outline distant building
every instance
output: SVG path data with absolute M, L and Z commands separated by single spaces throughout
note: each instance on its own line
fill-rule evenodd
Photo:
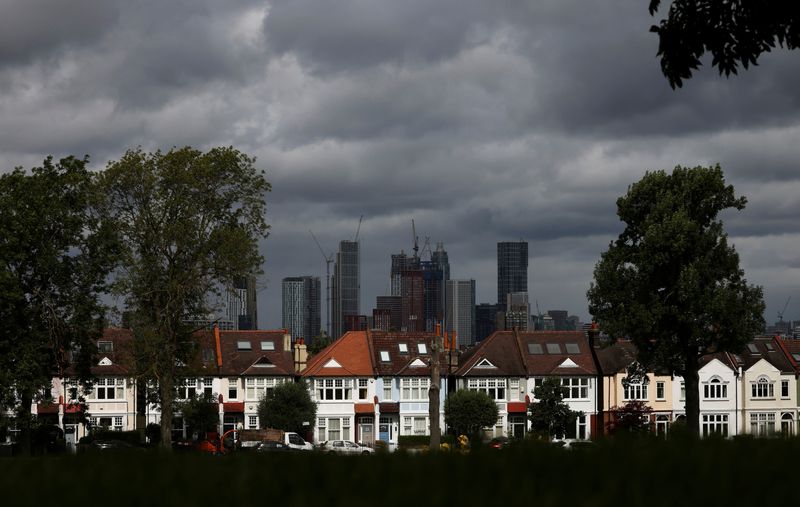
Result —
M 321 333 L 321 286 L 319 277 L 303 276 L 284 278 L 282 282 L 282 325 L 290 334 L 294 338 L 304 337 L 306 344 L 312 344 L 313 338 Z
M 446 286 L 446 315 L 447 330 L 457 332 L 457 344 L 459 348 L 472 345 L 476 342 L 475 329 L 475 280 L 448 280 Z
M 368 317 L 365 315 L 347 315 L 345 318 L 345 324 L 346 328 L 345 332 L 354 331 L 366 331 L 369 327 Z
M 388 332 L 391 330 L 391 311 L 388 309 L 384 309 L 374 308 L 372 316 L 372 324 L 370 328 Z
M 515 292 L 507 294 L 506 299 L 506 309 L 504 319 L 504 330 L 511 330 L 516 329 L 522 331 L 528 331 L 530 327 L 530 306 L 527 292 Z
M 528 265 L 528 243 L 524 241 L 516 242 L 497 242 L 497 301 L 498 305 L 505 306 L 507 293 L 528 292 L 528 287 L 527 283 L 528 275 L 527 271 Z
M 236 330 L 254 330 L 258 328 L 257 319 L 257 301 L 256 278 L 252 275 L 236 279 L 232 288 L 228 289 L 226 294 L 225 315 L 226 320 L 233 322 Z
M 561 331 L 568 330 L 568 322 L 567 324 L 568 312 L 565 310 L 548 310 L 547 313 L 553 320 L 554 330 Z
M 337 340 L 347 329 L 346 320 L 348 316 L 355 316 L 360 315 L 360 252 L 359 243 L 355 241 L 342 240 L 334 265 L 331 289 L 332 307 L 332 337 Z
M 407 270 L 401 273 L 401 331 L 406 332 L 414 332 L 423 331 L 425 327 L 424 316 L 424 281 L 422 269 L 414 269 L 412 270 Z
M 476 320 L 475 329 L 476 342 L 480 342 L 489 336 L 497 330 L 497 319 L 500 306 L 493 304 L 483 303 L 475 306 L 475 316 Z
M 402 324 L 402 299 L 400 295 L 384 296 L 378 296 L 376 299 L 376 309 L 382 312 L 388 312 L 390 321 L 389 322 L 389 331 L 400 331 Z

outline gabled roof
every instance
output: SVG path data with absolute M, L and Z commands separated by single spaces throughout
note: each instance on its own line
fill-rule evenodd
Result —
M 110 342 L 111 350 L 98 351 L 91 368 L 91 374 L 96 377 L 113 376 L 124 376 L 133 372 L 133 337 L 130 330 L 119 328 L 108 328 L 103 330 L 103 336 L 98 338 L 97 342 Z M 67 370 L 67 374 L 73 373 L 71 368 Z
M 520 352 L 524 360 L 528 376 L 567 375 L 596 375 L 597 371 L 591 353 L 587 336 L 584 331 L 536 331 L 532 332 L 517 332 L 517 338 Z M 577 365 L 572 367 L 563 365 L 566 359 L 570 359 Z
M 481 376 L 488 377 L 525 377 L 527 373 L 526 367 L 520 351 L 520 346 L 513 331 L 498 331 L 489 336 L 462 357 L 455 376 L 477 377 Z
M 254 331 L 219 331 L 220 337 L 221 365 L 217 374 L 223 376 L 294 376 L 294 363 L 291 349 L 285 350 L 284 330 L 256 330 Z M 215 345 L 212 331 L 207 331 L 203 341 L 205 347 Z M 211 355 L 215 360 L 204 364 L 211 371 L 217 372 L 216 351 Z M 249 350 L 239 345 L 249 345 Z M 265 346 L 262 350 L 262 341 Z
M 629 340 L 617 340 L 616 342 L 597 348 L 596 352 L 603 375 L 609 376 L 627 371 L 627 368 L 636 361 L 637 348 Z
M 370 377 L 374 375 L 366 331 L 350 331 L 311 358 L 302 374 L 303 377 L 317 377 L 334 376 L 338 377 L 355 376 Z M 331 366 L 330 359 L 335 360 L 336 365 Z
M 755 338 L 745 346 L 740 354 L 732 355 L 738 365 L 747 370 L 763 359 L 779 370 L 782 373 L 796 373 L 796 368 L 792 361 L 791 354 L 785 346 L 781 344 L 781 340 L 771 336 L 760 336 Z M 789 342 L 785 340 L 784 344 Z
M 430 376 L 431 345 L 436 335 L 430 332 L 392 332 L 374 330 L 366 332 L 371 347 L 370 351 L 374 370 L 376 376 Z M 440 354 L 440 369 L 442 377 L 447 374 L 445 354 Z

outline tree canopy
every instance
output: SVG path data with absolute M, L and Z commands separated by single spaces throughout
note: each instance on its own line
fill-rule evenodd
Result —
M 779 45 L 788 49 L 796 49 L 800 44 L 800 7 L 793 1 L 776 1 L 730 0 L 725 2 L 717 0 L 672 0 L 667 17 L 650 29 L 659 36 L 658 54 L 661 58 L 662 71 L 673 88 L 682 86 L 683 80 L 692 77 L 692 71 L 698 69 L 701 64 L 700 58 L 708 51 L 712 56 L 712 66 L 716 66 L 722 75 L 737 74 L 740 65 L 746 69 L 751 65 L 756 65 L 760 56 Z M 649 9 L 651 15 L 656 15 L 662 0 L 650 0 Z
M 24 446 L 29 442 L 30 404 L 48 395 L 54 374 L 62 373 L 71 364 L 74 368 L 71 373 L 88 380 L 96 339 L 102 333 L 104 310 L 98 296 L 105 288 L 106 277 L 114 262 L 115 243 L 111 228 L 91 212 L 93 177 L 86 167 L 89 158 L 66 157 L 56 162 L 49 156 L 41 166 L 27 172 L 19 168 L 0 177 L 0 312 L 0 402 L 0 408 L 18 408 L 18 420 Z
M 466 435 L 474 438 L 484 427 L 492 427 L 496 424 L 498 416 L 498 407 L 488 394 L 482 391 L 474 391 L 462 389 L 450 394 L 445 401 L 445 422 L 456 435 Z
M 610 413 L 612 417 L 609 429 L 612 434 L 625 434 L 632 435 L 648 433 L 650 430 L 650 415 L 653 410 L 646 401 L 640 400 L 630 400 L 621 406 L 615 406 L 610 409 Z
M 726 185 L 721 167 L 675 168 L 671 174 L 661 171 L 649 172 L 617 201 L 618 214 L 626 228 L 602 255 L 594 270 L 594 280 L 587 294 L 590 312 L 603 330 L 613 338 L 629 337 L 638 348 L 638 361 L 648 367 L 661 367 L 685 377 L 687 426 L 696 433 L 699 429 L 699 406 L 698 379 L 699 359 L 704 354 L 720 351 L 738 352 L 763 326 L 764 306 L 761 287 L 747 285 L 737 252 L 728 242 L 719 213 L 727 209 L 742 210 L 746 203 L 745 197 L 736 197 L 732 185 Z
M 544 379 L 533 391 L 535 401 L 529 405 L 531 426 L 531 430 L 548 438 L 562 437 L 572 433 L 577 418 L 580 414 L 572 409 L 564 402 L 565 390 L 559 378 L 552 377 Z
M 185 373 L 183 368 L 198 352 L 189 321 L 206 318 L 210 310 L 210 296 L 220 293 L 221 287 L 231 286 L 236 278 L 259 272 L 263 259 L 258 250 L 258 241 L 267 235 L 265 194 L 271 189 L 262 172 L 255 168 L 253 159 L 232 148 L 214 148 L 205 153 L 186 147 L 165 152 L 145 153 L 139 149 L 126 152 L 119 161 L 111 161 L 100 177 L 97 209 L 113 223 L 122 243 L 121 261 L 116 276 L 115 291 L 124 297 L 127 308 L 131 312 L 139 377 L 156 381 L 162 414 L 161 446 L 171 448 L 172 411 L 176 378 Z
M 262 428 L 274 428 L 297 433 L 304 435 L 316 422 L 316 404 L 311 398 L 307 385 L 303 382 L 287 382 L 277 386 L 265 395 L 260 401 L 258 407 L 259 422 Z
M 176 402 L 176 411 L 180 412 L 190 434 L 196 432 L 204 433 L 217 430 L 219 419 L 218 405 L 214 396 L 202 393 L 192 398 Z

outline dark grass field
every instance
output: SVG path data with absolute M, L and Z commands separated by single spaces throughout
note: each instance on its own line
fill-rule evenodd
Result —
M 531 444 L 521 445 L 499 451 L 483 450 L 471 453 L 406 454 L 402 453 L 367 456 L 337 456 L 314 453 L 269 454 L 241 454 L 219 457 L 191 454 L 163 455 L 148 451 L 70 456 L 0 459 L 0 479 L 3 493 L 0 505 L 90 505 L 129 506 L 173 505 L 378 506 L 520 505 L 543 506 L 565 505 L 620 506 L 748 505 L 753 507 L 793 505 L 800 487 L 798 459 L 800 455 L 800 440 L 744 440 L 728 441 L 611 441 L 573 450 Z

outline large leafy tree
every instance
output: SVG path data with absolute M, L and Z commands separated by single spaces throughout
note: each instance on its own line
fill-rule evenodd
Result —
M 102 332 L 104 309 L 97 296 L 104 290 L 107 275 L 114 261 L 115 244 L 113 231 L 92 213 L 90 204 L 93 193 L 93 177 L 86 167 L 88 160 L 68 157 L 55 162 L 49 156 L 41 166 L 27 172 L 19 168 L 0 177 L 0 320 L 3 324 L 0 328 L 0 408 L 16 408 L 18 425 L 22 432 L 23 450 L 30 444 L 31 403 L 45 396 L 55 375 L 63 374 L 70 362 L 83 380 L 88 379 L 91 357 L 96 348 L 94 341 Z
M 531 427 L 532 431 L 548 438 L 561 437 L 571 433 L 570 429 L 574 428 L 579 412 L 573 411 L 564 401 L 566 390 L 559 378 L 551 377 L 545 379 L 533 390 L 535 401 L 529 405 Z
M 263 428 L 274 428 L 298 433 L 304 435 L 316 422 L 316 403 L 312 400 L 305 382 L 287 382 L 275 387 L 260 400 L 258 407 L 259 422 Z
M 687 426 L 695 434 L 699 433 L 699 406 L 698 373 L 700 356 L 715 351 L 739 351 L 763 326 L 764 305 L 761 287 L 747 285 L 737 252 L 728 242 L 718 213 L 731 208 L 741 211 L 746 203 L 745 197 L 736 197 L 732 185 L 726 185 L 721 167 L 675 168 L 670 175 L 664 171 L 649 172 L 617 201 L 618 216 L 626 224 L 624 230 L 602 255 L 594 270 L 594 280 L 588 292 L 589 310 L 604 331 L 614 338 L 629 337 L 638 348 L 638 359 L 643 365 L 668 369 L 683 377 L 685 382 Z
M 219 425 L 219 418 L 218 405 L 213 395 L 205 394 L 199 394 L 194 397 L 176 402 L 176 408 L 181 414 L 190 434 L 196 432 L 204 433 L 209 432 L 216 431 Z
M 115 224 L 122 243 L 122 259 L 115 287 L 131 311 L 139 376 L 156 384 L 162 414 L 161 427 L 161 446 L 168 450 L 171 446 L 174 388 L 184 366 L 190 364 L 198 352 L 189 321 L 208 314 L 210 297 L 239 277 L 259 272 L 263 259 L 258 250 L 258 241 L 269 232 L 265 217 L 265 194 L 271 189 L 262 172 L 255 168 L 253 159 L 232 148 L 213 148 L 206 153 L 187 147 L 166 152 L 144 153 L 140 149 L 127 151 L 120 160 L 111 162 L 101 176 L 98 209 Z
M 462 389 L 452 393 L 445 399 L 445 423 L 457 435 L 466 435 L 472 438 L 476 437 L 483 427 L 492 427 L 496 424 L 498 416 L 498 407 L 488 394 L 482 391 L 474 391 Z
M 692 71 L 698 69 L 701 64 L 700 58 L 708 51 L 712 56 L 712 66 L 716 66 L 721 74 L 736 74 L 740 65 L 746 69 L 751 65 L 757 65 L 758 57 L 779 45 L 791 49 L 800 48 L 800 7 L 793 1 L 731 0 L 672 0 L 667 17 L 650 29 L 659 36 L 658 54 L 661 58 L 662 71 L 673 88 L 682 86 L 682 80 L 692 77 Z M 649 9 L 651 15 L 656 15 L 662 0 L 650 0 Z

